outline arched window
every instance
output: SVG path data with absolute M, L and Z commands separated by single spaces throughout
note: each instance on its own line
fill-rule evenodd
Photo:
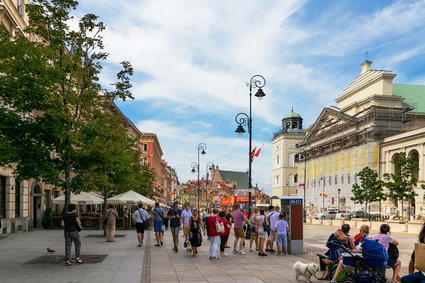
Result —
M 298 182 L 298 174 L 295 174 L 294 179 L 294 183 L 297 184 Z
M 415 162 L 420 166 L 419 161 L 419 154 L 417 150 L 415 148 L 408 153 L 408 158 L 412 159 Z M 420 167 L 418 170 L 413 171 L 412 174 L 416 179 L 417 180 L 418 180 Z

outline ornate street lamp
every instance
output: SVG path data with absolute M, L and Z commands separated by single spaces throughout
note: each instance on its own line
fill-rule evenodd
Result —
M 200 165 L 200 155 L 204 155 L 206 154 L 205 150 L 207 147 L 205 143 L 200 143 L 197 147 L 197 152 L 198 162 L 193 162 L 191 165 L 192 170 L 190 171 L 193 173 L 197 172 L 197 206 L 199 212 L 200 206 L 200 169 L 199 171 Z
M 266 81 L 264 77 L 260 75 L 254 75 L 250 80 L 250 82 L 246 84 L 249 88 L 249 115 L 245 113 L 240 113 L 236 115 L 235 120 L 238 125 L 235 131 L 239 136 L 245 133 L 244 125 L 248 127 L 249 141 L 249 146 L 248 157 L 249 161 L 248 178 L 249 178 L 248 185 L 248 193 L 249 201 L 248 210 L 250 216 L 252 209 L 251 210 L 252 182 L 252 160 L 251 156 L 252 148 L 252 89 L 258 89 L 255 95 L 260 101 L 265 95 L 262 89 L 265 85 Z

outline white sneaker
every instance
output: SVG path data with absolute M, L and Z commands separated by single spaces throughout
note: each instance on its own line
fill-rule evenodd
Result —
M 220 256 L 224 256 L 225 257 L 229 255 L 225 253 L 221 253 L 223 254 L 220 254 Z
M 247 254 L 243 251 L 239 251 L 238 254 L 241 255 L 245 255 Z

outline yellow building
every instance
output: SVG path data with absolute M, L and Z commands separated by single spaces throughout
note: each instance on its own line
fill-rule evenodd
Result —
M 425 87 L 420 86 L 420 91 L 413 91 L 411 86 L 392 83 L 396 75 L 392 71 L 371 69 L 372 62 L 366 60 L 361 66 L 361 73 L 342 93 L 336 100 L 337 106 L 331 106 L 323 109 L 316 121 L 306 131 L 306 137 L 299 145 L 301 152 L 299 161 L 298 174 L 301 180 L 305 180 L 305 202 L 308 209 L 312 211 L 318 211 L 329 208 L 337 208 L 351 210 L 357 210 L 363 208 L 351 201 L 352 193 L 352 185 L 358 181 L 356 174 L 366 166 L 379 171 L 380 156 L 379 152 L 380 144 L 387 138 L 403 132 L 417 128 L 424 124 L 425 111 L 413 111 L 425 96 L 421 96 L 421 91 L 425 91 Z M 304 193 L 299 191 L 299 195 Z
M 283 196 L 296 195 L 298 190 L 299 181 L 298 174 L 298 164 L 296 161 L 297 154 L 300 150 L 297 148 L 297 144 L 303 141 L 306 132 L 302 128 L 303 118 L 293 110 L 282 119 L 282 128 L 279 132 L 275 133 L 272 142 L 273 146 L 272 175 L 272 196 L 278 197 Z

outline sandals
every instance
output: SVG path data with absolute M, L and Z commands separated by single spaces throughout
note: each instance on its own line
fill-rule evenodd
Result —
M 70 266 L 73 264 L 69 261 L 66 261 L 65 266 Z
M 84 263 L 82 259 L 80 258 L 76 258 L 75 261 L 76 263 L 83 264 Z

